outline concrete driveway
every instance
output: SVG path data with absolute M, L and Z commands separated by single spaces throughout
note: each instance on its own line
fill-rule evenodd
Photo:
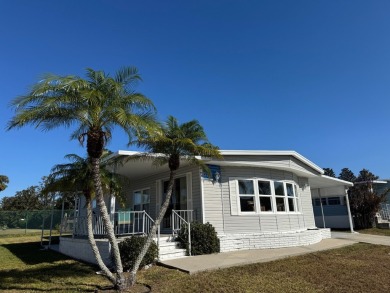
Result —
M 332 239 L 343 239 L 358 242 L 368 243 L 373 244 L 390 246 L 390 237 L 388 236 L 382 236 L 367 234 L 358 233 L 342 232 L 331 232 L 331 235 Z
M 164 261 L 160 262 L 161 265 L 180 270 L 192 274 L 203 271 L 219 269 L 255 263 L 267 262 L 284 258 L 316 252 L 325 250 L 338 248 L 360 242 L 373 244 L 390 246 L 390 237 L 356 233 L 342 232 L 331 232 L 331 239 L 325 239 L 318 243 L 312 245 L 295 247 L 272 249 L 244 250 L 207 255 L 196 256 Z
M 207 255 L 194 256 L 171 260 L 162 261 L 160 264 L 167 267 L 177 269 L 192 274 L 203 271 L 213 270 L 255 263 L 267 262 L 294 256 L 343 247 L 356 243 L 357 241 L 346 238 L 339 238 L 335 239 L 325 239 L 318 243 L 311 245 L 295 247 L 271 249 L 244 250 Z

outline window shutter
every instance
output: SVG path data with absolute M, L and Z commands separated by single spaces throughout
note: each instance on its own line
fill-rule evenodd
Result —
M 237 192 L 237 180 L 229 178 L 229 187 L 230 201 L 231 215 L 238 215 Z

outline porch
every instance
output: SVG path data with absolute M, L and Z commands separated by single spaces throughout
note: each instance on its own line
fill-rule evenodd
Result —
M 185 225 L 190 228 L 187 230 L 189 241 L 189 245 L 191 245 L 190 225 L 193 220 L 193 210 L 172 210 L 171 216 L 164 218 L 164 223 L 157 227 L 157 232 L 154 240 L 159 248 L 159 261 L 178 258 L 186 256 L 186 251 L 177 247 L 175 240 L 181 228 Z M 77 216 L 63 219 L 62 226 L 66 226 L 72 229 L 71 236 L 60 238 L 59 251 L 64 254 L 91 263 L 96 263 L 95 258 L 90 247 L 87 237 L 88 233 L 87 228 L 87 221 L 86 217 Z M 121 211 L 110 214 L 110 220 L 119 243 L 132 235 L 145 236 L 149 234 L 155 222 L 145 211 Z M 109 265 L 111 262 L 111 249 L 106 236 L 106 230 L 103 224 L 102 216 L 98 215 L 93 215 L 93 232 L 100 252 L 105 263 Z
M 110 214 L 110 220 L 114 230 L 115 236 L 120 237 L 135 235 L 148 235 L 156 221 L 145 211 L 119 211 Z M 156 236 L 163 234 L 169 234 L 175 237 L 177 234 L 184 225 L 189 225 L 193 220 L 193 210 L 172 210 L 171 215 L 163 218 L 163 220 L 157 228 Z M 63 220 L 72 223 L 72 237 L 85 237 L 88 235 L 87 226 L 87 217 L 83 216 L 76 216 L 76 217 L 65 219 Z M 93 214 L 93 231 L 95 238 L 105 238 L 107 233 L 103 223 L 102 216 Z M 62 225 L 66 226 L 67 222 Z

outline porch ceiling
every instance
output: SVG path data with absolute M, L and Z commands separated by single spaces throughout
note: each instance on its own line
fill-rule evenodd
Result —
M 117 166 L 115 172 L 128 178 L 131 180 L 138 179 L 144 177 L 150 176 L 155 174 L 169 171 L 168 165 L 161 166 L 157 166 L 153 165 L 153 159 L 130 159 L 139 154 L 139 152 L 127 151 L 120 151 L 113 155 L 117 156 L 121 156 L 125 157 L 127 156 L 129 160 L 122 165 L 121 166 Z M 189 163 L 185 161 L 181 161 L 181 166 L 185 166 Z
M 309 182 L 310 188 L 325 188 L 341 186 L 349 187 L 353 186 L 353 183 L 335 178 L 324 175 L 323 175 L 318 176 L 309 178 Z

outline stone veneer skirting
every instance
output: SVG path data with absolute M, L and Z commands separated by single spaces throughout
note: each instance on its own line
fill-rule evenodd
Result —
M 299 246 L 314 244 L 319 242 L 323 239 L 331 238 L 330 229 L 324 229 L 302 230 L 298 231 L 278 232 L 251 233 L 239 234 L 230 234 L 218 235 L 220 242 L 220 251 L 225 252 L 239 250 L 256 249 L 277 248 Z M 81 239 L 66 237 L 61 237 L 60 240 L 59 251 L 63 254 L 67 255 L 73 258 L 81 260 L 89 263 L 96 264 L 96 261 L 87 239 Z M 111 248 L 109 242 L 104 239 L 95 239 L 103 260 L 108 266 L 112 263 L 110 255 L 111 253 Z
M 331 238 L 330 229 L 314 229 L 312 230 L 306 230 L 282 232 L 247 233 L 243 234 L 230 234 L 218 235 L 220 242 L 220 251 L 225 252 L 239 250 L 259 249 L 288 247 L 308 245 L 317 243 L 324 239 Z
M 94 264 L 97 264 L 96 260 L 89 243 L 87 239 L 81 239 L 66 237 L 60 237 L 59 252 L 66 255 L 79 260 Z M 109 266 L 111 263 L 111 249 L 110 245 L 108 241 L 104 239 L 96 239 L 96 243 L 100 252 L 102 258 L 105 264 Z

